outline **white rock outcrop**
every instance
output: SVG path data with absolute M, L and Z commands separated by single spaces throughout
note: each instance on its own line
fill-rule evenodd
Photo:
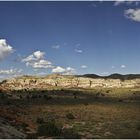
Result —
M 65 88 L 70 87 L 89 88 L 93 88 L 97 87 L 106 88 L 127 88 L 140 87 L 140 79 L 127 80 L 113 79 L 94 78 L 79 77 L 73 76 L 69 76 L 57 75 L 53 77 L 41 77 L 43 78 L 35 77 L 23 77 L 15 78 L 8 80 L 4 83 L 1 86 L 5 88 L 8 88 L 12 90 L 30 89 L 47 89 L 49 85 L 50 86 L 54 86 L 65 87 Z

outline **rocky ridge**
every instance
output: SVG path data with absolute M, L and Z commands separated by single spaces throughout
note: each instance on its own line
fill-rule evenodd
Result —
M 53 74 L 45 77 L 44 77 L 24 76 L 7 80 L 3 81 L 0 86 L 1 86 L 1 88 L 13 90 L 32 89 L 46 89 L 49 87 L 59 87 L 70 88 L 74 87 L 79 88 L 93 88 L 97 87 L 106 88 L 127 88 L 140 87 L 140 78 L 135 76 L 133 77 L 135 78 L 128 76 L 122 76 L 125 78 L 117 78 L 117 75 L 114 75 L 106 77 L 102 77 L 100 76 L 92 78 L 92 75 L 86 75 L 80 76 L 82 75 L 77 76 L 63 75 L 57 74 Z

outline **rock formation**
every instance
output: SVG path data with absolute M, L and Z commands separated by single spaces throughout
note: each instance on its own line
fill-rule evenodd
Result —
M 120 79 L 114 78 L 116 79 L 111 78 L 107 78 L 103 77 L 93 78 L 82 76 L 70 76 L 66 75 L 52 74 L 54 75 L 49 75 L 45 77 L 36 77 L 26 76 L 10 79 L 4 82 L 2 82 L 1 87 L 1 88 L 13 90 L 32 89 L 46 89 L 49 87 L 56 87 L 73 88 L 71 87 L 80 88 L 93 88 L 97 87 L 106 88 L 127 88 L 140 87 L 140 78 L 128 79 Z

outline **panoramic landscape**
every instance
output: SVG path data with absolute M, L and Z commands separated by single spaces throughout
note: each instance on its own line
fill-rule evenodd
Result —
M 26 2 L 11 1 L 7 2 L 0 2 L 0 95 L 0 139 L 140 139 L 140 66 L 139 62 L 140 58 L 140 5 L 140 1 L 58 1 Z

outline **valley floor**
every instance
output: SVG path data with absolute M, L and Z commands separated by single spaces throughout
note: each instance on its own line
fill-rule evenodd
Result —
M 7 97 L 1 96 L 0 105 L 0 118 L 4 119 L 15 128 L 22 133 L 26 134 L 26 138 L 107 138 L 140 138 L 140 89 L 83 89 L 63 89 L 59 88 L 59 89 L 48 90 L 44 91 L 14 91 Z M 19 138 L 13 135 L 11 138 Z M 3 138 L 1 134 L 0 132 L 0 138 Z

